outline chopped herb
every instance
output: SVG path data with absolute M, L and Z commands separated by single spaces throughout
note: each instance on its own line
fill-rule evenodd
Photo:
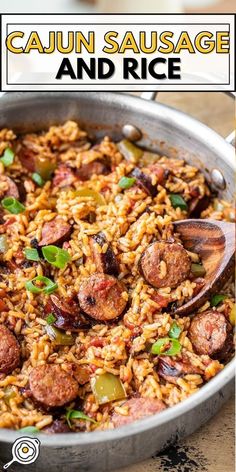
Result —
M 67 421 L 70 428 L 72 427 L 71 420 L 74 419 L 81 419 L 87 421 L 89 421 L 95 424 L 97 424 L 97 422 L 93 419 L 86 415 L 81 411 L 71 409 L 67 409 L 66 418 Z
M 182 197 L 181 195 L 175 194 L 170 194 L 170 198 L 171 202 L 173 208 L 178 208 L 178 207 L 182 210 L 186 211 L 188 210 L 188 206 L 186 202 Z
M 25 211 L 25 206 L 21 204 L 18 200 L 13 197 L 5 197 L 1 202 L 2 206 L 11 213 L 13 214 L 17 214 L 21 213 Z
M 31 426 L 26 426 L 28 427 L 24 427 L 18 430 L 18 432 L 22 433 L 31 434 L 36 434 L 40 432 L 40 431 L 37 427 Z
M 157 355 L 174 356 L 180 353 L 182 348 L 180 343 L 178 340 L 168 337 L 164 338 L 162 338 L 157 341 L 153 344 L 151 349 L 151 353 Z M 164 349 L 167 348 L 167 350 Z
M 26 259 L 34 261 L 39 261 L 40 259 L 39 253 L 38 253 L 37 249 L 30 248 L 26 248 L 25 247 L 24 252 Z
M 171 338 L 178 339 L 180 335 L 181 331 L 181 329 L 176 322 L 173 322 L 170 329 L 169 333 L 168 333 Z
M 46 321 L 48 325 L 52 325 L 56 320 L 57 318 L 52 314 L 54 313 L 50 313 L 46 318 Z
M 42 293 L 50 294 L 55 291 L 58 287 L 58 285 L 50 279 L 46 277 L 42 276 L 38 276 L 33 279 L 29 281 L 26 282 L 25 285 L 26 288 L 29 292 L 38 294 L 44 292 Z M 34 284 L 38 282 L 39 282 L 43 284 L 45 286 L 41 287 Z
M 123 189 L 128 189 L 133 186 L 136 181 L 136 178 L 134 177 L 125 177 L 125 176 L 121 178 L 118 184 L 119 187 Z
M 43 187 L 43 186 L 45 182 L 41 176 L 41 175 L 37 173 L 33 173 L 32 175 L 32 179 L 38 186 Z
M 10 166 L 13 163 L 14 159 L 14 153 L 11 148 L 9 148 L 9 147 L 5 149 L 4 153 L 0 159 L 0 160 L 4 165 L 6 167 Z
M 50 246 L 45 246 L 42 248 L 42 252 L 45 259 L 52 265 L 58 268 L 63 269 L 65 268 L 67 264 L 71 259 L 70 255 L 69 255 L 68 251 L 58 248 L 57 246 L 49 245 Z
M 216 294 L 211 297 L 210 305 L 213 307 L 217 307 L 216 306 L 227 298 L 227 295 L 221 294 Z

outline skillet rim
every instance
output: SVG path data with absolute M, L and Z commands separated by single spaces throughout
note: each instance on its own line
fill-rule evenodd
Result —
M 63 100 L 65 97 L 77 99 L 87 96 L 103 102 L 116 105 L 120 105 L 126 109 L 130 106 L 135 111 L 140 112 L 140 105 L 142 105 L 141 112 L 143 114 L 152 112 L 154 115 L 161 116 L 161 119 L 167 123 L 171 120 L 175 122 L 178 117 L 178 124 L 181 133 L 181 128 L 189 132 L 191 138 L 202 139 L 203 134 L 208 145 L 219 152 L 219 147 L 222 155 L 222 159 L 232 170 L 236 170 L 236 165 L 233 160 L 234 152 L 234 147 L 216 132 L 201 122 L 185 113 L 167 105 L 154 101 L 145 100 L 137 96 L 112 92 L 72 92 L 11 92 L 7 93 L 0 98 L 0 106 L 14 107 L 18 105 L 22 105 L 22 101 L 30 102 L 32 99 L 41 101 L 57 97 Z M 32 436 L 40 438 L 41 446 L 52 447 L 61 447 L 77 445 L 94 445 L 103 442 L 112 442 L 116 440 L 138 435 L 148 430 L 156 429 L 159 426 L 175 420 L 208 400 L 217 393 L 221 394 L 220 390 L 230 384 L 235 375 L 236 363 L 236 356 L 224 368 L 224 369 L 196 392 L 186 399 L 162 412 L 155 414 L 122 427 L 111 430 L 103 431 L 96 431 L 89 433 L 67 433 L 51 435 L 41 434 Z M 25 433 L 19 434 L 19 432 L 8 429 L 0 429 L 0 441 L 3 443 L 13 442 Z

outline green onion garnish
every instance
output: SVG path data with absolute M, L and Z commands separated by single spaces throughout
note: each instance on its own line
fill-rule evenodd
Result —
M 221 294 L 216 294 L 212 296 L 210 303 L 211 306 L 214 307 L 216 306 L 227 298 L 227 295 Z
M 52 314 L 54 313 L 50 313 L 46 318 L 46 321 L 48 325 L 52 325 L 56 320 L 57 318 Z
M 27 281 L 25 284 L 26 290 L 30 291 L 32 293 L 39 293 L 44 292 L 42 293 L 50 294 L 55 291 L 58 287 L 58 285 L 54 282 L 48 278 L 43 276 L 38 276 L 36 277 L 30 281 Z M 40 282 L 45 285 L 42 288 L 34 284 L 38 282 Z
M 22 433 L 31 434 L 36 434 L 40 432 L 40 431 L 37 427 L 31 426 L 26 426 L 28 427 L 24 427 L 18 430 L 18 432 Z
M 178 208 L 178 207 L 182 210 L 188 211 L 188 206 L 186 202 L 182 197 L 181 195 L 175 194 L 170 194 L 170 198 L 171 202 L 173 208 Z
M 45 182 L 41 176 L 41 175 L 37 173 L 33 173 L 32 175 L 32 179 L 37 185 L 41 187 L 43 186 Z
M 34 261 L 39 261 L 40 259 L 39 253 L 38 253 L 37 249 L 33 248 L 25 248 L 23 252 L 24 252 L 26 259 Z
M 203 265 L 198 263 L 192 263 L 191 266 L 191 270 L 192 274 L 196 277 L 204 277 L 206 275 L 206 271 Z
M 157 341 L 153 344 L 151 349 L 151 353 L 157 355 L 174 356 L 180 353 L 180 352 L 182 348 L 180 343 L 178 340 L 168 337 L 164 338 L 162 338 Z M 166 345 L 167 349 L 168 350 L 164 350 L 162 349 L 164 346 L 164 349 Z
M 4 165 L 4 166 L 8 167 L 9 166 L 13 163 L 14 159 L 14 153 L 11 148 L 10 149 L 9 147 L 5 149 L 4 153 L 0 159 L 0 160 Z
M 134 177 L 125 177 L 125 176 L 121 178 L 118 184 L 119 187 L 123 189 L 128 189 L 133 186 L 136 181 L 136 178 Z
M 68 252 L 69 251 L 64 250 L 52 245 L 48 245 L 50 246 L 45 246 L 42 248 L 42 252 L 45 259 L 52 265 L 60 269 L 64 269 L 69 261 L 71 260 L 71 258 Z
M 66 418 L 67 421 L 70 428 L 72 427 L 71 422 L 72 419 L 78 419 L 87 420 L 95 424 L 97 424 L 97 422 L 93 419 L 84 414 L 82 411 L 75 410 L 71 409 L 67 409 Z
M 5 197 L 1 202 L 2 206 L 11 213 L 13 214 L 17 214 L 21 213 L 25 211 L 25 206 L 23 205 L 17 200 L 13 197 Z
M 181 329 L 176 322 L 173 322 L 170 329 L 168 335 L 169 333 L 169 336 L 173 339 L 178 339 L 180 335 L 181 331 Z

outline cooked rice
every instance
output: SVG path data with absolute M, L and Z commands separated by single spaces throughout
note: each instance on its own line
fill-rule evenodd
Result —
M 62 126 L 53 126 L 46 132 L 16 137 L 12 130 L 0 130 L 0 156 L 8 146 L 15 148 L 14 164 L 6 168 L 0 162 L 0 173 L 23 181 L 26 194 L 26 212 L 16 215 L 4 212 L 1 233 L 7 235 L 8 249 L 1 257 L 1 263 L 12 269 L 7 272 L 0 270 L 0 291 L 2 300 L 8 308 L 0 312 L 0 323 L 6 324 L 16 334 L 21 346 L 21 366 L 8 375 L 0 373 L 0 427 L 16 429 L 31 425 L 43 429 L 54 421 L 54 412 L 45 412 L 34 404 L 31 398 L 27 395 L 29 374 L 34 367 L 44 364 L 60 364 L 64 370 L 70 371 L 72 365 L 91 367 L 91 376 L 109 372 L 120 377 L 128 398 L 135 395 L 162 400 L 168 406 L 175 405 L 196 391 L 223 368 L 223 364 L 205 355 L 196 355 L 188 336 L 190 318 L 174 316 L 161 308 L 153 295 L 157 294 L 172 303 L 181 302 L 193 296 L 196 283 L 192 280 L 185 280 L 176 288 L 165 287 L 157 290 L 151 287 L 139 273 L 138 264 L 141 254 L 153 240 L 167 240 L 173 236 L 173 222 L 187 217 L 186 212 L 172 207 L 169 193 L 180 193 L 188 203 L 192 198 L 191 193 L 193 188 L 197 188 L 201 196 L 212 196 L 203 175 L 198 169 L 180 160 L 160 156 L 158 163 L 168 169 L 172 169 L 164 186 L 158 184 L 158 195 L 153 199 L 135 185 L 123 193 L 118 185 L 120 178 L 132 171 L 134 165 L 124 159 L 116 144 L 106 137 L 94 149 L 85 132 L 81 130 L 75 122 L 69 121 Z M 120 266 L 119 278 L 129 290 L 122 295 L 129 299 L 129 304 L 123 317 L 110 324 L 97 323 L 88 330 L 80 330 L 72 346 L 56 346 L 45 331 L 46 322 L 42 315 L 42 306 L 46 303 L 47 295 L 35 295 L 25 290 L 25 282 L 39 275 L 45 275 L 45 265 L 41 262 L 25 267 L 21 264 L 23 248 L 29 247 L 33 238 L 40 240 L 44 223 L 53 219 L 57 215 L 74 225 L 67 249 L 71 257 L 71 263 L 63 270 L 51 267 L 51 277 L 58 285 L 58 293 L 61 298 L 74 297 L 80 289 L 81 280 L 96 272 L 96 266 L 91 257 L 90 236 L 102 231 L 115 254 Z M 93 199 L 77 197 L 71 188 L 57 189 L 48 181 L 41 189 L 31 180 L 29 172 L 22 166 L 19 155 L 22 145 L 33 151 L 77 169 L 82 165 L 104 157 L 109 158 L 112 170 L 108 175 L 94 175 L 89 181 L 76 183 L 75 188 L 89 188 L 102 193 L 107 205 L 97 206 Z M 175 384 L 160 378 L 156 371 L 157 360 L 146 348 L 160 338 L 166 337 L 175 318 L 183 330 L 179 339 L 183 350 L 176 359 L 187 358 L 192 365 L 201 369 L 203 374 L 187 374 L 177 379 Z M 113 412 L 128 415 L 127 407 L 120 401 L 99 405 L 91 391 L 90 381 L 79 387 L 79 401 L 73 401 L 69 407 L 82 410 L 99 423 L 73 421 L 73 431 L 90 430 L 112 427 L 111 416 Z M 217 200 L 212 197 L 209 206 L 202 214 L 203 218 L 226 219 L 232 210 L 230 202 L 220 201 L 220 211 L 215 209 Z M 224 291 L 228 296 L 217 309 L 227 315 L 233 306 L 232 288 L 230 283 Z M 166 263 L 162 260 L 159 267 L 160 278 L 164 278 L 167 270 Z M 90 223 L 86 217 L 92 213 L 96 215 L 96 221 Z M 96 246 L 97 251 L 105 253 L 107 249 L 106 243 L 103 247 Z M 190 254 L 192 260 L 198 263 L 198 255 Z M 210 307 L 209 301 L 199 311 L 204 311 Z M 60 417 L 64 417 L 65 409 L 61 408 Z M 103 341 L 94 346 L 94 339 Z M 0 186 L 0 195 L 5 189 Z M 156 185 L 155 175 L 152 182 Z

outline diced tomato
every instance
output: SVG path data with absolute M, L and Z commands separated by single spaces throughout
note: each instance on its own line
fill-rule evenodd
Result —
M 167 297 L 163 297 L 163 296 L 157 293 L 154 293 L 151 298 L 152 298 L 153 301 L 158 304 L 160 308 L 164 308 L 167 307 L 170 301 Z

